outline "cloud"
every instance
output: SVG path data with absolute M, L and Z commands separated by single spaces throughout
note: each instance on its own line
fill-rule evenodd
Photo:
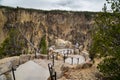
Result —
M 55 9 L 66 10 L 81 11 L 101 11 L 104 3 L 105 3 L 105 0 L 0 0 L 1 1 L 0 4 L 3 5 L 17 7 L 17 6 L 21 7 L 30 8 L 40 9 L 47 10 L 51 10 Z
M 101 11 L 102 8 L 104 3 L 105 3 L 105 0 L 63 0 L 59 2 L 58 5 L 65 6 L 69 7 L 71 10 L 77 10 L 80 11 L 78 10 L 87 11 Z

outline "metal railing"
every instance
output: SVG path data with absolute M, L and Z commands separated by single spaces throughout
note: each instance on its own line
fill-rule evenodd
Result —
M 53 70 L 53 65 L 49 63 L 48 66 L 50 75 L 50 79 L 53 80 L 57 80 L 56 73 L 54 69 Z
M 73 60 L 75 57 L 70 57 L 67 55 L 66 57 L 65 53 L 63 57 L 63 61 L 65 64 L 65 59 L 69 57 L 70 58 L 71 58 L 71 63 L 73 66 Z M 75 58 L 77 59 L 77 64 L 79 64 L 80 60 L 79 58 Z

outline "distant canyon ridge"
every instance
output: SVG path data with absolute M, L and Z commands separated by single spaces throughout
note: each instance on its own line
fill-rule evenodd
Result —
M 11 28 L 15 28 L 21 31 L 20 35 L 22 32 L 27 39 L 33 43 L 35 47 L 39 47 L 40 42 L 42 37 L 45 36 L 46 36 L 47 46 L 49 46 L 54 45 L 55 41 L 55 39 L 59 38 L 65 40 L 71 41 L 73 45 L 74 44 L 78 43 L 83 45 L 89 48 L 91 41 L 91 31 L 94 25 L 94 18 L 97 13 L 93 12 L 81 12 L 65 11 L 61 11 L 57 10 L 49 11 L 35 10 L 31 9 L 17 8 L 4 7 L 0 7 L 0 44 L 6 39 L 9 33 L 9 29 Z M 26 43 L 28 50 L 32 49 L 31 48 L 29 43 Z

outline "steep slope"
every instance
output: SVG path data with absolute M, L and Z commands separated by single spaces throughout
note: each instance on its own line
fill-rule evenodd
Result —
M 48 43 L 48 46 L 53 45 L 55 40 L 55 38 L 60 38 L 62 39 L 71 41 L 73 44 L 77 43 L 81 44 L 85 44 L 85 46 L 88 46 L 90 43 L 90 30 L 91 30 L 94 23 L 93 19 L 96 14 L 97 13 L 89 12 L 81 12 L 63 11 L 47 11 L 35 10 L 29 9 L 17 8 L 1 7 L 0 10 L 0 38 L 0 43 L 2 43 L 4 41 L 8 34 L 9 29 L 11 28 L 15 28 L 22 32 L 26 38 L 32 42 L 35 46 L 36 47 L 38 47 L 40 43 L 41 39 L 44 35 L 46 35 L 46 39 Z M 31 47 L 28 46 L 30 46 L 28 42 L 27 46 L 29 51 L 31 50 Z

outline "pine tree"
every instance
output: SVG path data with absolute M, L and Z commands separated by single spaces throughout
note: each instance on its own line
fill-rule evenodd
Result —
M 98 14 L 95 20 L 96 24 L 95 28 L 94 26 L 93 35 L 93 40 L 92 45 L 90 50 L 90 54 L 91 52 L 92 56 L 95 56 L 99 54 L 101 58 L 102 57 L 105 59 L 98 65 L 98 69 L 103 73 L 104 77 L 106 77 L 110 80 L 120 80 L 120 0 L 105 0 L 109 3 L 107 4 L 111 4 L 111 11 L 113 12 L 107 12 L 106 9 L 106 5 L 104 5 L 103 14 L 102 12 Z
M 41 40 L 40 45 L 41 53 L 43 54 L 47 54 L 47 45 L 46 40 L 46 36 L 43 36 Z

